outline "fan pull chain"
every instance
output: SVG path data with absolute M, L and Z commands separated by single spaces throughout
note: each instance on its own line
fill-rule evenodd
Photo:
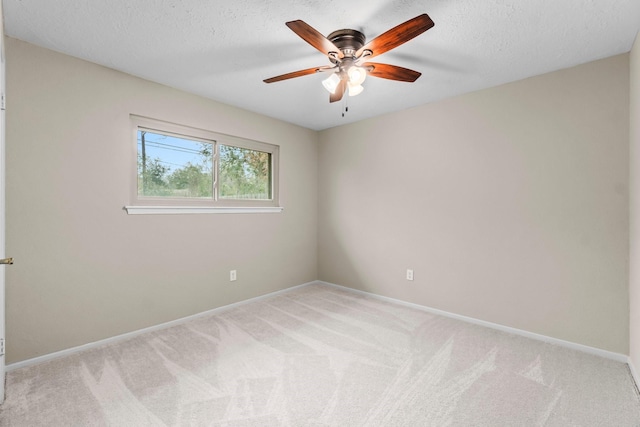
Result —
M 345 115 L 349 110 L 347 99 L 345 96 L 344 101 L 344 109 L 342 113 L 342 117 L 345 117 Z

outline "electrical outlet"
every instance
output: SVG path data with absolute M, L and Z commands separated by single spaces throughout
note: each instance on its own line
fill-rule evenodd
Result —
M 413 269 L 407 269 L 406 272 L 406 279 L 410 281 L 413 281 L 414 279 L 414 273 Z
M 237 274 L 236 270 L 231 270 L 230 273 L 230 281 L 236 281 L 237 279 Z

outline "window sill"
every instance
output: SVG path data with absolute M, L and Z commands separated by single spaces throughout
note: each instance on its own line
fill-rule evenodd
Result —
M 145 215 L 168 214 L 216 214 L 261 213 L 281 213 L 284 207 L 213 207 L 209 206 L 205 207 L 201 206 L 124 206 L 124 210 L 130 215 Z

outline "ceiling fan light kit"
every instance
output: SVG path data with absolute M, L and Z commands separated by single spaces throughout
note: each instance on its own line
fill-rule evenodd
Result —
M 349 85 L 361 85 L 365 81 L 366 77 L 366 69 L 362 67 L 356 66 L 358 65 L 354 65 L 349 68 L 347 72 L 349 79 Z
M 322 83 L 326 90 L 331 94 L 335 94 L 342 80 L 341 74 L 346 74 L 347 78 L 349 93 L 350 96 L 355 96 L 361 93 L 365 88 L 361 85 L 366 80 L 367 73 L 365 68 L 355 65 L 351 65 L 346 71 L 346 73 L 334 72 L 326 79 Z
M 285 23 L 288 27 L 309 44 L 327 56 L 332 65 L 315 67 L 285 74 L 263 80 L 266 84 L 320 72 L 331 72 L 330 76 L 321 83 L 330 94 L 330 102 L 335 102 L 341 100 L 348 89 L 349 96 L 355 96 L 361 93 L 364 89 L 362 85 L 368 75 L 375 77 L 407 82 L 414 82 L 422 73 L 394 65 L 366 62 L 365 61 L 388 51 L 404 43 L 421 34 L 434 26 L 433 20 L 426 14 L 422 14 L 391 29 L 377 37 L 367 43 L 363 32 L 351 29 L 345 29 L 334 31 L 326 37 L 301 20 L 292 21 Z
M 328 92 L 332 94 L 334 94 L 341 80 L 340 77 L 339 78 L 337 74 L 332 74 L 326 79 L 322 81 L 323 85 Z
M 361 85 L 349 85 L 349 96 L 355 96 L 361 93 L 364 89 L 365 88 Z

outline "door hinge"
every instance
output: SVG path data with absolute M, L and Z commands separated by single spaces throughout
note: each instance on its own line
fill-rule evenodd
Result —
M 5 98 L 5 94 L 3 92 L 0 96 L 0 108 L 1 110 L 5 110 L 6 108 Z
M 5 352 L 5 339 L 3 338 L 1 339 L 0 340 L 0 356 L 4 356 Z

